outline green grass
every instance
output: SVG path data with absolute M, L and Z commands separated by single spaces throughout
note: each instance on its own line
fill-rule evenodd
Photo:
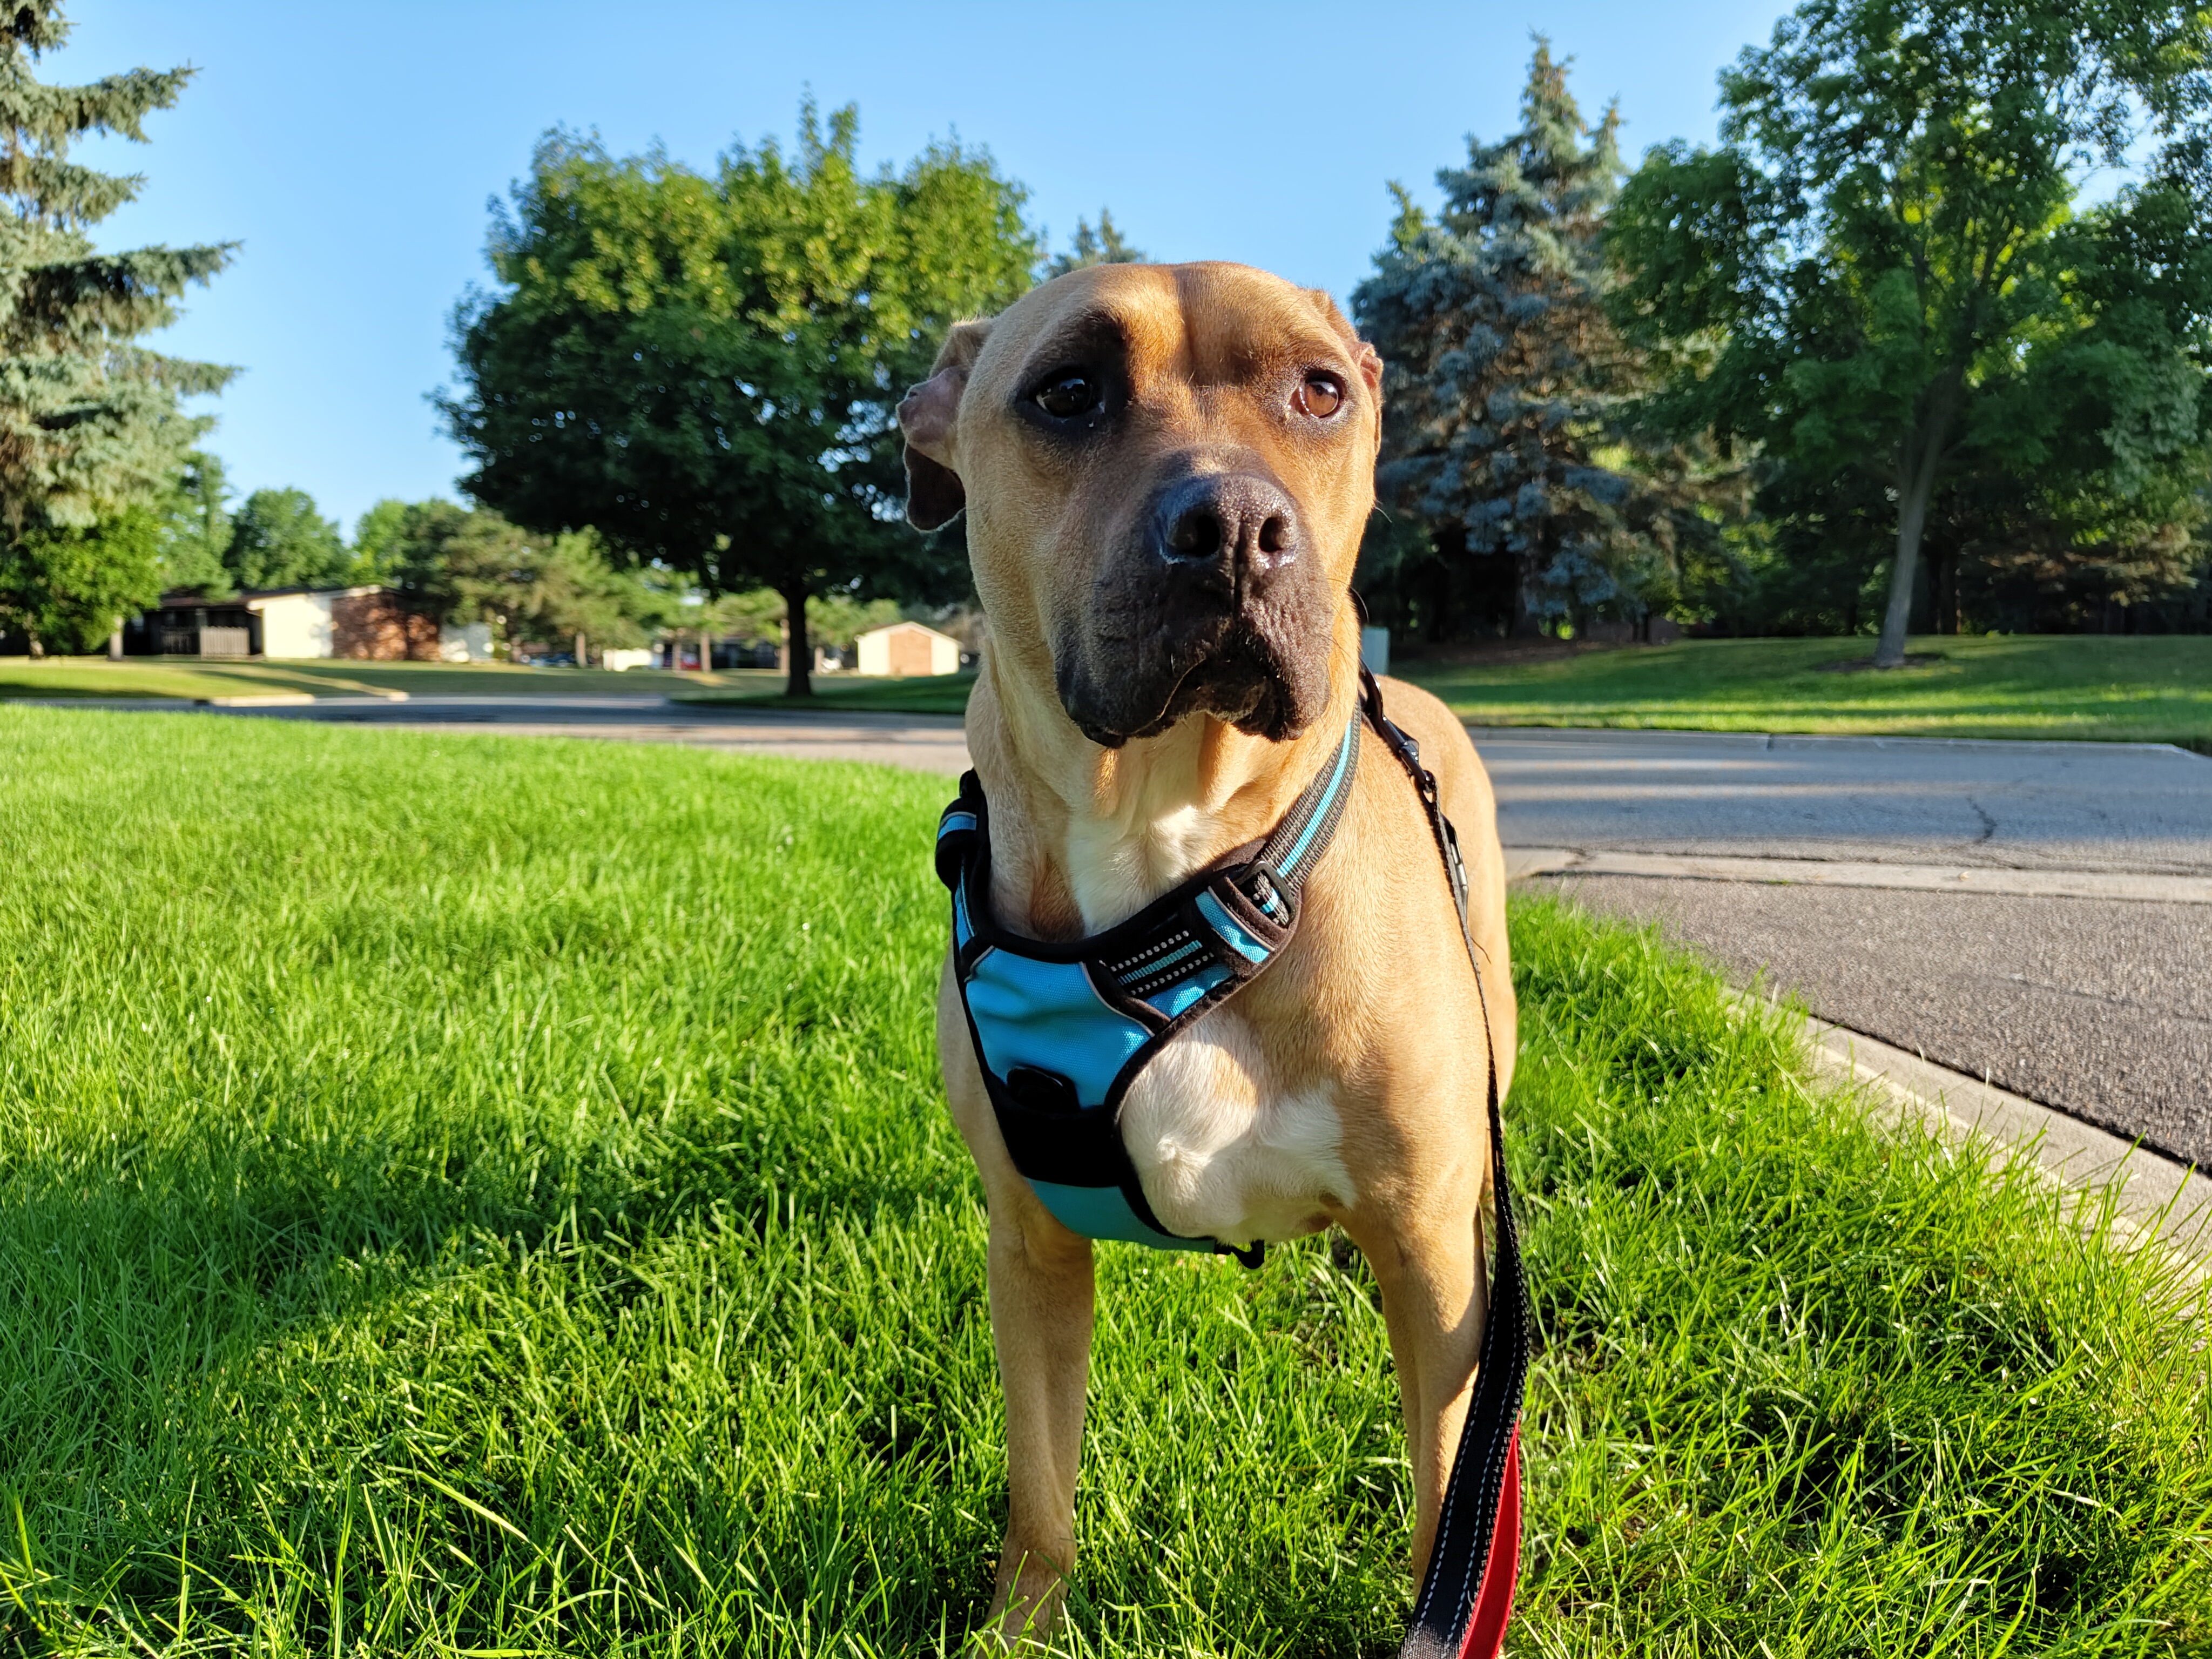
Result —
M 741 695 L 781 683 L 781 674 L 732 670 L 710 676 L 644 669 L 618 672 L 495 664 L 266 660 L 229 661 L 192 658 L 128 659 L 117 663 L 104 657 L 0 658 L 0 697 L 205 697 L 280 691 L 350 696 L 374 690 L 404 690 L 413 696 L 657 696 L 708 686 Z
M 684 750 L 20 708 L 0 714 L 0 1653 L 930 1655 L 951 1651 L 982 1607 L 1004 1501 L 978 1190 L 935 1084 L 929 1010 L 945 915 L 925 856 L 941 780 Z M 1509 1109 L 1540 1333 L 1528 1405 L 1528 1561 L 1514 1649 L 1520 1655 L 2183 1655 L 2212 1650 L 2212 1414 L 2204 1318 L 2160 1263 L 2068 1226 L 2051 1193 L 1917 1139 L 1883 1139 L 1847 1104 L 1809 1089 L 1779 1023 L 1737 1016 L 1711 975 L 1643 935 L 1536 901 L 1515 911 L 1524 1061 Z M 1408 1493 L 1373 1281 L 1342 1249 L 1319 1239 L 1273 1252 L 1265 1270 L 1105 1246 L 1070 1650 L 1120 1656 L 1389 1654 L 1401 1625 Z
M 1478 725 L 1644 728 L 2168 742 L 2212 751 L 2212 637 L 2003 636 L 1914 640 L 1912 655 L 1941 658 L 1884 673 L 1836 672 L 1827 665 L 1869 659 L 1873 641 L 1856 638 L 1684 641 L 1670 647 L 1547 651 L 1537 659 L 1450 665 L 1408 657 L 1395 672 L 1438 694 L 1464 719 Z M 684 701 L 769 707 L 844 708 L 927 714 L 963 712 L 973 676 L 921 679 L 848 681 L 818 678 L 814 699 L 793 701 L 775 691 L 692 693 Z
M 791 698 L 778 691 L 694 691 L 679 695 L 678 700 L 692 703 L 732 706 L 954 714 L 963 714 L 975 678 L 972 672 L 951 675 L 893 678 L 817 675 L 812 680 L 813 695 L 807 698 Z
M 1400 672 L 1442 696 L 1465 720 L 1482 725 L 1634 727 L 1957 737 L 2122 740 L 2212 744 L 2212 637 L 2004 636 L 1913 640 L 1910 653 L 1941 659 L 1884 672 L 1832 671 L 1827 665 L 1869 659 L 1873 642 L 1866 638 L 1684 641 L 1669 647 L 1559 652 L 1550 660 L 1427 667 L 1411 660 Z

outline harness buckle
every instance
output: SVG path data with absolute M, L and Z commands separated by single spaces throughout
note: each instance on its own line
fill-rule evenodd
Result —
M 1281 874 L 1265 860 L 1256 860 L 1246 867 L 1238 885 L 1247 900 L 1277 926 L 1289 927 L 1292 912 L 1285 883 Z

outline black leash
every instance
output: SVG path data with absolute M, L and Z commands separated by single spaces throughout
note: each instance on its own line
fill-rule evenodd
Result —
M 1362 667 L 1363 701 L 1370 723 L 1414 783 L 1445 869 L 1477 987 L 1485 1030 L 1487 1074 L 1486 1100 L 1497 1222 L 1495 1261 L 1476 1384 L 1443 1498 L 1436 1538 L 1400 1659 L 1492 1659 L 1500 1648 L 1511 1607 L 1520 1542 L 1518 1423 L 1528 1361 L 1528 1304 L 1505 1160 L 1496 1057 L 1482 984 L 1481 954 L 1472 937 L 1465 871 L 1455 830 L 1440 809 L 1435 776 L 1422 765 L 1414 741 L 1388 720 L 1375 678 Z

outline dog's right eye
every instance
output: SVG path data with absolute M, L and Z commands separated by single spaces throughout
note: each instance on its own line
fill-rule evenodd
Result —
M 1053 374 L 1032 394 L 1033 399 L 1044 412 L 1057 419 L 1069 419 L 1083 414 L 1097 405 L 1100 397 L 1097 383 L 1088 372 L 1068 370 Z

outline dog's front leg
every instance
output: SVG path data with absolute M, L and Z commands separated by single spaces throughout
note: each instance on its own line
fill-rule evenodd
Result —
M 1058 1619 L 1074 1555 L 1073 1515 L 1093 1326 L 1094 1286 L 1091 1243 L 1062 1226 L 1043 1206 L 1012 1164 L 992 1112 L 958 999 L 948 970 L 940 998 L 939 1027 L 940 1060 L 952 1114 L 983 1179 L 989 1211 L 988 1282 L 992 1328 L 1006 1412 L 1008 1514 L 989 1622 L 1008 1650 L 1046 1637 Z
M 1412 1564 L 1414 1583 L 1421 1583 L 1437 1531 L 1443 1497 L 1471 1401 L 1486 1310 L 1487 1287 L 1483 1277 L 1480 1217 L 1445 1200 L 1389 1218 L 1346 1218 L 1346 1226 L 1376 1273 L 1400 1387 L 1417 1503 Z
M 1006 1203 L 993 1202 L 989 1251 L 989 1291 L 994 1335 L 1006 1411 L 1009 1516 L 997 1577 L 992 1617 L 1011 1647 L 1027 1636 L 1042 1636 L 1056 1621 L 1074 1554 L 1073 1516 L 1093 1323 L 1093 1269 L 1091 1242 L 1068 1231 L 1042 1209 L 1025 1186 Z

